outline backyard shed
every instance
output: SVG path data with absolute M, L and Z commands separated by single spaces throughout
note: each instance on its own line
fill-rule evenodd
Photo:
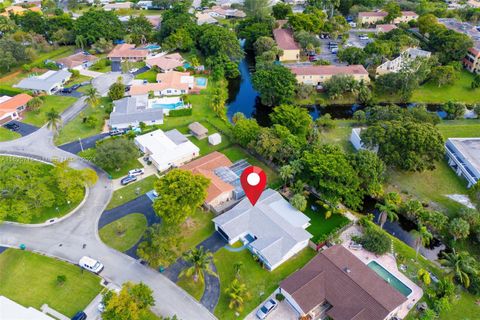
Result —
M 192 122 L 188 127 L 192 135 L 196 137 L 196 138 L 200 140 L 206 138 L 208 133 L 208 129 L 198 122 Z
M 217 145 L 221 143 L 222 142 L 221 135 L 219 133 L 215 133 L 209 136 L 208 135 L 208 140 L 209 144 L 213 145 Z

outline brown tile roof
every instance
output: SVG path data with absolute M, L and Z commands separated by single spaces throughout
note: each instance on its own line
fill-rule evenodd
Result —
M 286 50 L 298 50 L 299 48 L 298 44 L 294 40 L 292 31 L 287 29 L 274 29 L 273 32 L 274 38 L 277 44 L 281 49 Z
M 289 67 L 292 73 L 296 75 L 336 75 L 340 74 L 355 75 L 357 74 L 368 75 L 368 71 L 361 65 L 338 66 L 332 65 L 321 65 L 317 66 L 313 65 L 311 66 Z
M 359 12 L 358 15 L 360 17 L 384 17 L 388 15 L 388 13 L 384 11 L 372 11 L 368 12 Z
M 30 95 L 22 93 L 12 97 L 4 102 L 0 103 L 0 118 L 4 117 L 7 114 L 16 111 L 17 108 L 21 106 L 26 105 L 32 98 Z
M 161 16 L 146 16 L 146 18 L 155 28 L 159 26 L 161 21 Z
M 163 70 L 168 70 L 183 66 L 184 61 L 183 57 L 179 54 L 177 53 L 173 53 L 158 57 L 153 57 L 146 60 L 146 64 L 150 66 L 156 66 Z
M 336 320 L 382 320 L 406 300 L 404 296 L 379 277 L 376 273 L 341 245 L 336 245 L 319 254 L 304 267 L 281 282 L 280 287 L 290 294 L 303 311 L 307 313 L 320 304 L 327 302 L 333 307 L 326 314 Z
M 113 50 L 108 54 L 108 58 L 146 58 L 148 54 L 148 50 L 140 49 L 135 49 L 135 45 L 133 44 L 120 44 L 116 46 L 115 46 Z
M 97 60 L 99 59 L 95 56 L 90 54 L 86 54 L 83 52 L 79 52 L 69 56 L 58 59 L 57 62 L 58 63 L 62 64 L 69 68 L 73 68 L 82 65 L 83 63 Z
M 205 156 L 195 160 L 181 167 L 182 169 L 190 171 L 194 173 L 201 174 L 210 179 L 210 184 L 207 191 L 207 197 L 205 201 L 207 203 L 209 203 L 225 192 L 232 192 L 234 189 L 234 187 L 220 179 L 213 171 L 220 167 L 228 167 L 232 165 L 232 162 L 223 154 L 219 152 L 215 151 Z
M 191 75 L 187 72 L 184 73 L 175 71 L 171 71 L 166 73 L 158 73 L 156 78 L 159 83 L 150 83 L 138 85 L 132 85 L 129 91 L 130 96 L 136 95 L 147 94 L 151 91 L 161 91 L 167 89 L 173 89 L 189 91 L 190 84 L 182 81 L 182 77 Z
M 377 24 L 376 27 L 376 31 L 379 32 L 384 32 L 386 33 L 397 28 L 397 26 L 393 24 Z

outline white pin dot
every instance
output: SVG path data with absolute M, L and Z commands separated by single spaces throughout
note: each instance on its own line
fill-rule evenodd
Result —
M 260 177 L 257 173 L 253 172 L 247 176 L 247 181 L 249 185 L 254 186 L 258 185 L 258 184 L 260 181 Z

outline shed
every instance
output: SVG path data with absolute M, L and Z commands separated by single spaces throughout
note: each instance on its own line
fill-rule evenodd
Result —
M 215 133 L 209 136 L 208 135 L 208 140 L 209 144 L 213 145 L 217 145 L 221 143 L 222 142 L 221 135 L 219 133 Z
M 208 129 L 198 122 L 192 122 L 188 127 L 192 135 L 194 135 L 196 138 L 200 140 L 206 138 L 208 133 Z

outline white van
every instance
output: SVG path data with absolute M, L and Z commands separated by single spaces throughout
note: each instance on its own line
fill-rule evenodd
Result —
M 79 261 L 79 266 L 94 273 L 98 274 L 102 271 L 104 267 L 103 264 L 96 260 L 87 256 L 83 256 Z

